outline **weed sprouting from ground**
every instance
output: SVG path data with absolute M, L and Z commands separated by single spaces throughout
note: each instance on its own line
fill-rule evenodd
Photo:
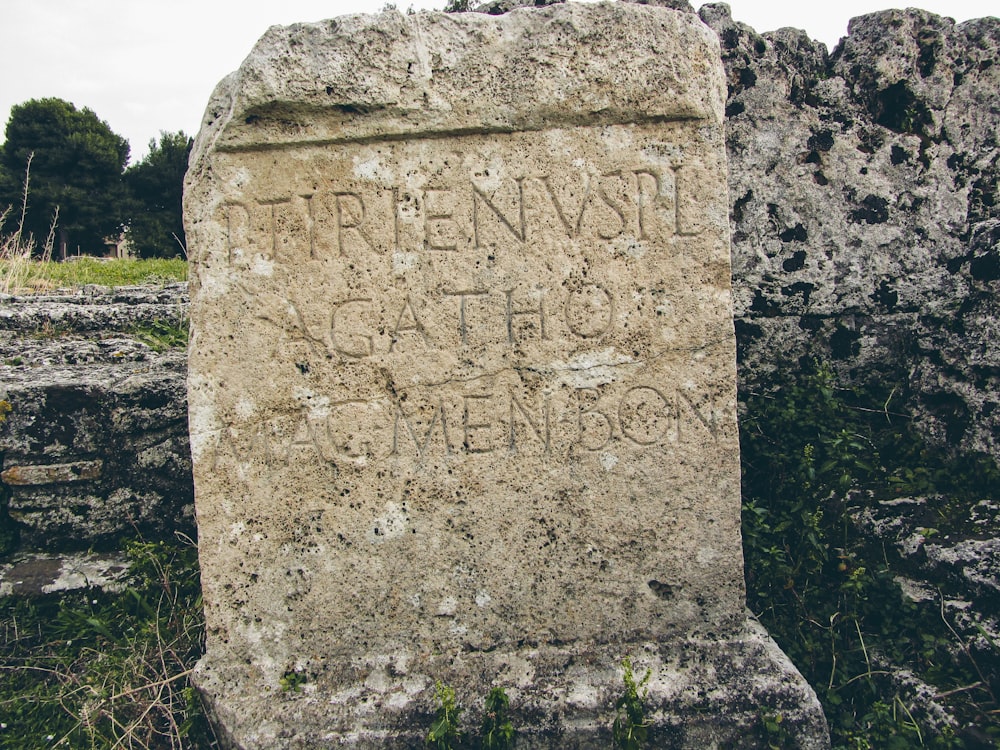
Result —
M 509 750 L 513 747 L 514 739 L 514 727 L 508 716 L 509 706 L 509 699 L 503 687 L 493 687 L 485 700 L 485 707 L 481 728 L 481 746 L 483 750 Z
M 462 709 L 457 705 L 456 696 L 454 689 L 437 681 L 435 688 L 435 692 L 437 703 L 435 718 L 425 740 L 426 746 L 435 750 L 456 750 L 462 741 L 462 733 L 459 726 Z
M 62 747 L 67 748 L 210 748 L 217 745 L 197 693 L 189 681 L 190 671 L 203 650 L 203 624 L 195 545 L 189 542 L 133 542 L 127 547 L 132 566 L 128 588 L 115 594 L 93 590 L 57 597 L 7 597 L 0 600 L 0 638 L 4 641 L 0 666 L 0 748 Z
M 175 320 L 156 320 L 146 324 L 142 324 L 130 331 L 134 336 L 155 351 L 160 352 L 173 348 L 182 348 L 187 345 L 189 336 L 189 326 L 187 316 L 181 315 Z
M 643 677 L 637 682 L 634 675 L 630 658 L 626 658 L 621 662 L 624 670 L 623 679 L 625 690 L 615 703 L 616 717 L 613 723 L 612 732 L 613 746 L 625 750 L 640 750 L 647 745 L 649 723 L 645 716 L 644 702 L 648 693 L 648 683 L 653 673 L 648 668 Z
M 17 226 L 11 231 L 6 230 L 7 224 L 14 210 L 13 205 L 0 210 L 0 293 L 11 293 L 23 287 L 27 282 L 34 264 L 33 257 L 36 249 L 34 237 L 30 234 L 24 235 L 24 222 L 28 204 L 31 164 L 34 157 L 33 153 L 27 157 L 21 202 L 19 208 Z M 58 220 L 58 206 L 42 254 L 43 261 L 51 256 L 55 227 Z

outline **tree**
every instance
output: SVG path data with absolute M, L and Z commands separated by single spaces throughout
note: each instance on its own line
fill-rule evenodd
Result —
M 0 207 L 19 203 L 26 166 L 31 153 L 30 187 L 24 229 L 40 244 L 49 233 L 54 217 L 58 214 L 57 235 L 73 252 L 77 249 L 85 253 L 104 253 L 105 239 L 117 237 L 123 226 L 124 196 L 123 171 L 129 155 L 129 145 L 90 109 L 77 110 L 73 104 L 57 98 L 44 98 L 13 106 L 6 128 L 6 141 L 0 148 Z
M 130 198 L 129 207 L 128 236 L 136 253 L 142 258 L 175 256 L 185 254 L 186 243 L 182 219 L 182 203 L 183 181 L 193 140 L 180 131 L 176 133 L 161 132 L 159 142 L 150 141 L 148 156 L 125 171 L 125 179 Z

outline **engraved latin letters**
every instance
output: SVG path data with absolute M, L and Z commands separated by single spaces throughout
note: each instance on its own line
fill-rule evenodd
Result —
M 400 424 L 405 428 L 406 432 L 416 448 L 418 458 L 422 460 L 431 446 L 436 424 L 440 424 L 440 430 L 442 437 L 443 454 L 451 455 L 451 446 L 448 436 L 448 430 L 443 399 L 439 399 L 422 440 L 418 439 L 417 434 L 405 413 L 401 402 L 397 398 L 392 437 L 392 448 L 391 455 L 395 456 L 400 454 Z
M 549 176 L 544 176 L 540 179 L 545 188 L 557 215 L 565 229 L 568 238 L 574 238 L 579 235 L 585 210 L 590 196 L 590 178 L 585 178 L 584 193 L 580 203 L 580 208 L 575 217 L 566 215 L 565 210 L 552 187 Z
M 579 408 L 578 415 L 578 425 L 579 431 L 578 444 L 590 451 L 595 451 L 604 448 L 611 440 L 614 434 L 613 424 L 610 417 L 602 411 L 596 408 L 597 401 L 601 398 L 598 390 L 590 388 L 582 388 L 577 390 Z
M 454 209 L 452 191 L 434 189 L 425 191 L 424 198 L 425 217 L 424 226 L 424 248 L 428 250 L 456 251 L 464 234 L 453 217 Z
M 331 315 L 330 334 L 332 346 L 337 353 L 351 359 L 369 357 L 374 351 L 373 337 L 358 334 L 338 335 L 338 317 L 342 315 L 345 317 L 350 314 L 366 308 L 373 301 L 369 298 L 354 298 L 338 303 L 334 303 Z
M 687 213 L 694 210 L 694 206 L 686 205 L 682 205 L 682 192 L 680 188 L 682 166 L 676 166 L 671 169 L 674 182 L 674 191 L 673 196 L 674 200 L 675 230 L 677 236 L 687 237 L 699 235 L 701 230 L 696 230 L 690 227 L 690 218 Z
M 513 300 L 513 290 L 507 290 L 506 295 L 506 321 L 507 341 L 511 344 L 515 344 L 515 327 L 514 322 L 515 318 L 537 319 L 538 338 L 546 339 L 543 301 L 539 299 L 537 310 L 532 308 L 522 309 L 516 309 Z M 525 327 L 530 330 L 531 326 L 529 322 Z
M 590 237 L 607 242 L 630 234 L 639 240 L 694 236 L 703 232 L 697 206 L 686 196 L 684 166 L 677 164 L 660 169 L 642 168 L 593 173 L 518 176 L 504 179 L 489 189 L 475 180 L 414 190 L 399 187 L 375 188 L 363 184 L 317 187 L 289 195 L 225 202 L 220 219 L 225 225 L 227 258 L 232 262 L 235 250 L 256 252 L 280 262 L 322 259 L 327 256 L 356 257 L 361 253 L 434 251 L 451 252 L 521 246 L 542 238 L 578 240 Z
M 650 234 L 653 224 L 653 218 L 650 214 L 660 194 L 660 180 L 657 174 L 648 170 L 639 170 L 634 172 L 637 184 L 636 197 L 638 227 L 640 240 L 650 239 Z M 648 188 L 652 182 L 652 189 Z
M 419 335 L 425 346 L 431 345 L 426 331 L 424 327 L 421 323 L 413 307 L 411 299 L 407 297 L 405 302 L 401 308 L 391 335 L 391 342 L 388 349 L 390 353 L 394 351 L 396 344 L 400 342 L 400 333 L 415 333 Z
M 351 399 L 330 402 L 324 413 L 287 415 L 277 421 L 221 430 L 215 454 L 243 463 L 412 460 L 420 467 L 428 457 L 496 454 L 552 456 L 626 448 L 637 449 L 679 441 L 687 429 L 703 430 L 718 439 L 715 413 L 697 405 L 686 392 L 662 384 L 631 381 L 646 363 L 628 360 L 629 370 L 605 364 L 612 380 L 590 388 L 548 364 L 559 361 L 564 344 L 580 357 L 616 344 L 607 340 L 636 317 L 626 286 L 619 289 L 587 279 L 587 269 L 567 269 L 567 278 L 544 281 L 495 276 L 491 264 L 501 252 L 515 254 L 537 242 L 582 248 L 628 236 L 641 241 L 689 237 L 701 232 L 697 208 L 685 195 L 683 167 L 676 165 L 500 177 L 484 169 L 464 181 L 448 181 L 438 172 L 433 188 L 408 175 L 407 187 L 372 186 L 362 180 L 336 187 L 322 184 L 273 197 L 226 202 L 222 205 L 228 259 L 270 274 L 269 265 L 253 266 L 249 254 L 258 253 L 275 263 L 330 262 L 328 274 L 356 273 L 373 253 L 392 263 L 398 287 L 379 290 L 354 285 L 335 299 L 313 299 L 305 308 L 289 295 L 286 318 L 265 318 L 290 340 L 304 342 L 313 357 L 351 362 L 383 357 L 391 367 L 398 356 L 493 346 L 498 362 L 509 361 L 512 369 L 464 382 L 411 386 L 371 400 Z M 456 256 L 473 262 L 451 288 L 421 289 L 409 286 L 406 273 L 421 263 L 450 264 Z M 508 379 L 520 369 L 555 377 L 529 398 Z M 633 289 L 631 299 L 649 292 Z
M 339 192 L 334 194 L 335 199 L 337 232 L 338 243 L 337 250 L 340 255 L 346 255 L 348 243 L 351 237 L 355 237 L 355 244 L 359 238 L 369 250 L 374 251 L 375 247 L 370 237 L 361 226 L 365 219 L 366 211 L 364 201 L 360 194 L 349 192 Z
M 293 465 L 297 462 L 337 464 L 340 459 L 416 459 L 419 464 L 431 457 L 493 454 L 503 449 L 510 456 L 560 456 L 578 449 L 593 452 L 620 447 L 639 449 L 681 440 L 685 430 L 692 426 L 718 439 L 716 414 L 697 408 L 689 395 L 681 390 L 667 391 L 657 385 L 642 384 L 605 394 L 602 389 L 585 387 L 529 399 L 510 381 L 470 390 L 461 385 L 444 384 L 411 389 L 373 400 L 351 399 L 336 401 L 312 414 L 305 408 L 268 421 L 225 428 L 217 434 L 214 461 L 229 460 L 244 465 Z
M 250 213 L 245 204 L 238 202 L 226 202 L 223 207 L 226 227 L 226 250 L 229 263 L 233 262 L 233 250 L 246 250 L 250 234 Z
M 551 454 L 551 432 L 550 403 L 548 399 L 544 399 L 541 426 L 514 394 L 510 393 L 510 407 L 508 445 L 508 452 L 512 454 L 518 452 L 517 445 L 517 423 L 522 422 L 522 429 L 525 425 L 529 429 L 521 431 L 527 436 L 533 435 L 543 445 L 545 455 Z
M 614 320 L 614 308 L 613 297 L 603 285 L 585 284 L 570 291 L 567 297 L 565 307 L 565 319 L 568 327 L 575 334 L 583 338 L 593 338 L 601 336 L 612 327 Z
M 444 292 L 445 296 L 456 296 L 460 298 L 459 307 L 459 323 L 460 339 L 462 344 L 469 344 L 468 333 L 467 314 L 466 301 L 467 297 L 478 297 L 488 295 L 486 290 L 466 291 Z
M 518 240 L 523 243 L 527 240 L 526 208 L 524 198 L 524 177 L 515 180 L 517 187 L 517 197 L 518 228 L 514 226 L 511 222 L 479 187 L 472 183 L 473 199 L 472 203 L 473 209 L 474 247 L 480 250 L 480 231 L 479 208 L 480 202 L 484 203 L 497 218 L 502 225 Z
M 463 431 L 463 449 L 469 453 L 489 453 L 493 451 L 493 447 L 489 443 L 489 438 L 482 435 L 476 435 L 477 431 L 484 433 L 492 426 L 489 422 L 473 422 L 469 411 L 476 410 L 478 419 L 484 419 L 485 415 L 478 414 L 480 408 L 486 411 L 485 406 L 482 402 L 488 402 L 491 397 L 490 394 L 471 394 L 462 396 L 463 404 L 463 415 L 462 419 Z
M 624 436 L 635 443 L 642 446 L 651 445 L 659 441 L 670 427 L 672 414 L 668 412 L 669 403 L 667 399 L 658 389 L 648 386 L 637 386 L 628 390 L 619 402 L 618 419 Z

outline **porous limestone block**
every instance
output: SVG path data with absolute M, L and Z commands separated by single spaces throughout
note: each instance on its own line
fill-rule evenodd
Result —
M 686 746 L 744 738 L 768 706 L 798 717 L 817 748 L 824 745 L 824 721 L 810 689 L 745 614 L 740 528 L 739 465 L 723 112 L 724 82 L 716 37 L 691 14 L 624 4 L 564 5 L 503 15 L 386 13 L 271 29 L 213 96 L 193 154 L 184 198 L 192 264 L 189 405 L 208 641 L 197 677 L 231 743 L 239 747 L 417 746 L 430 726 L 435 680 L 453 685 L 472 717 L 492 684 L 506 685 L 527 745 L 538 747 L 607 746 L 624 656 L 654 671 L 648 706 L 658 735 Z

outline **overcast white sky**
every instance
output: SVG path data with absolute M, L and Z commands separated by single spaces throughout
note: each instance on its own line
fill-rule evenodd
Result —
M 192 136 L 197 130 L 210 93 L 219 80 L 237 67 L 269 25 L 319 20 L 349 13 L 379 11 L 386 0 L 242 0 L 236 3 L 213 0 L 11 0 L 0 0 L 0 127 L 6 124 L 11 106 L 33 98 L 58 97 L 91 109 L 131 143 L 133 161 L 145 154 L 148 141 L 163 131 L 183 130 Z M 892 0 L 859 0 L 779 2 L 772 0 L 732 0 L 733 17 L 762 32 L 785 26 L 799 27 L 832 48 L 846 32 L 849 18 L 893 6 Z M 913 0 L 913 4 L 959 21 L 1000 13 L 997 0 Z M 399 8 L 441 8 L 446 0 L 395 0 Z

